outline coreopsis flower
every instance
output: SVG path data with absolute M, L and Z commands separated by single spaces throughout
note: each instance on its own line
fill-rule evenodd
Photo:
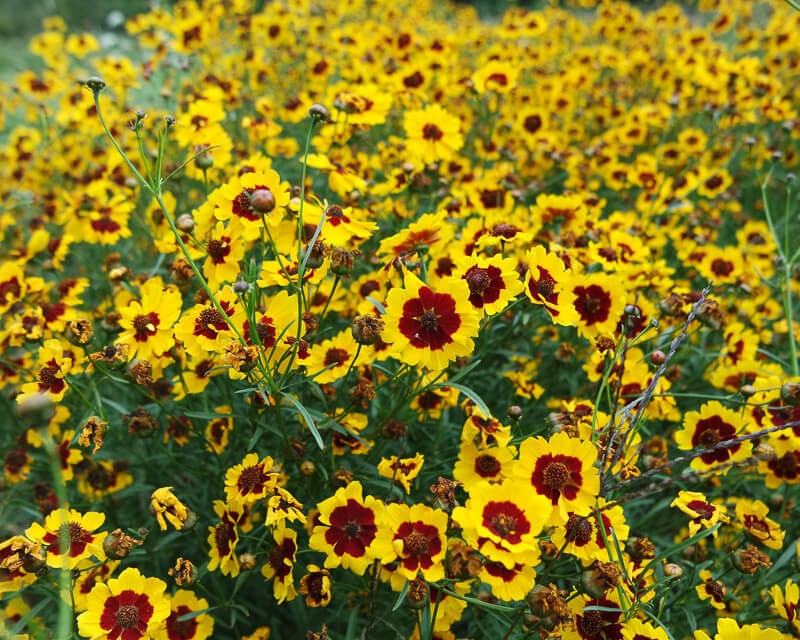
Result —
M 578 558 L 585 567 L 597 560 L 604 562 L 614 562 L 617 558 L 616 544 L 624 545 L 629 533 L 629 528 L 625 521 L 623 509 L 618 505 L 605 509 L 604 499 L 600 498 L 598 504 L 601 511 L 580 516 L 570 511 L 566 522 L 555 527 L 551 535 L 551 541 L 557 548 Z M 601 520 L 603 529 L 599 528 Z M 598 512 L 601 518 L 597 518 Z
M 302 577 L 300 582 L 299 593 L 306 596 L 306 604 L 310 607 L 326 607 L 330 602 L 332 594 L 332 585 L 330 572 L 326 569 L 311 564 L 306 567 L 307 574 Z
M 37 579 L 36 568 L 45 565 L 45 552 L 40 543 L 32 541 L 20 535 L 0 541 L 0 594 L 14 592 L 32 583 Z
M 387 506 L 382 524 L 379 528 L 373 550 L 384 565 L 397 562 L 395 571 L 409 580 L 415 579 L 420 572 L 427 581 L 437 581 L 445 577 L 443 560 L 447 549 L 446 540 L 446 533 L 448 526 L 448 513 L 420 504 L 408 505 L 392 503 Z
M 670 640 L 664 628 L 655 626 L 649 622 L 645 622 L 636 618 L 633 618 L 625 622 L 621 631 L 623 640 Z
M 231 330 L 226 319 L 223 315 L 211 301 L 195 305 L 184 312 L 174 328 L 174 337 L 183 342 L 185 350 L 195 359 L 200 360 L 205 357 L 207 351 L 222 353 L 225 345 L 234 335 Z M 217 300 L 227 316 L 232 322 L 238 322 L 240 313 L 236 300 L 236 296 L 232 290 L 226 288 L 217 294 Z
M 261 626 L 257 630 L 251 634 L 242 637 L 241 640 L 268 640 L 271 632 L 270 627 L 266 626 Z
M 747 533 L 765 546 L 772 549 L 782 549 L 785 533 L 778 523 L 766 517 L 769 510 L 766 504 L 758 500 L 751 500 L 743 498 L 737 498 L 735 511 L 736 517 Z
M 681 450 L 702 449 L 708 450 L 692 461 L 691 468 L 700 471 L 715 469 L 721 474 L 727 473 L 731 464 L 749 457 L 753 446 L 749 441 L 736 442 L 737 437 L 746 431 L 746 422 L 741 413 L 727 408 L 717 401 L 710 401 L 702 405 L 699 411 L 689 411 L 684 415 L 683 429 L 675 433 L 675 440 Z M 721 443 L 732 442 L 730 446 L 718 447 Z
M 359 346 L 353 337 L 350 329 L 345 329 L 331 339 L 323 340 L 320 344 L 312 346 L 309 351 L 309 356 L 303 363 L 308 373 L 309 377 L 319 384 L 325 384 L 333 382 L 343 377 L 356 366 L 367 358 L 367 351 L 372 349 Z
M 274 527 L 273 534 L 274 546 L 267 552 L 267 562 L 263 567 L 261 573 L 267 581 L 271 580 L 273 585 L 273 593 L 279 605 L 287 600 L 293 600 L 297 594 L 293 581 L 292 572 L 298 548 L 297 543 L 297 533 L 293 530 L 286 527 L 285 521 L 281 521 Z
M 209 556 L 208 570 L 213 571 L 219 568 L 223 575 L 229 575 L 235 578 L 240 572 L 239 560 L 235 552 L 239 539 L 238 526 L 245 516 L 245 507 L 240 503 L 232 503 L 228 504 L 217 499 L 214 503 L 214 511 L 220 518 L 220 522 L 215 526 L 209 527 L 209 533 L 208 542 L 210 547 Z
M 73 366 L 73 358 L 65 352 L 64 345 L 56 338 L 46 340 L 39 348 L 37 361 L 40 367 L 37 373 L 37 381 L 24 384 L 16 400 L 18 404 L 22 404 L 40 394 L 46 394 L 49 400 L 53 402 L 58 402 L 63 399 L 68 387 L 65 378 Z
M 597 448 L 590 442 L 571 437 L 565 432 L 557 432 L 548 441 L 541 437 L 530 437 L 521 443 L 518 461 L 512 470 L 513 475 L 526 481 L 534 490 L 537 495 L 545 496 L 553 507 L 553 523 L 562 523 L 566 521 L 570 511 L 579 515 L 584 515 L 590 511 L 600 490 L 600 480 L 598 471 L 595 466 L 597 459 Z
M 4 314 L 15 305 L 30 295 L 40 291 L 44 288 L 44 279 L 37 277 L 27 277 L 23 269 L 25 263 L 8 260 L 4 260 L 0 268 L 0 313 Z
M 758 624 L 745 624 L 741 626 L 732 618 L 728 617 L 722 617 L 717 619 L 717 632 L 712 640 L 785 640 L 787 636 L 778 630 L 773 628 L 764 628 Z M 703 632 L 695 632 L 698 634 Z
M 715 505 L 708 502 L 702 493 L 689 491 L 680 491 L 677 497 L 670 504 L 670 506 L 676 507 L 692 518 L 689 524 L 689 535 L 693 536 L 702 528 L 707 529 L 712 527 L 718 523 L 726 523 L 730 520 L 724 509 L 718 505 Z
M 267 509 L 265 520 L 265 526 L 271 526 L 285 520 L 302 522 L 306 519 L 303 513 L 303 504 L 298 501 L 289 491 L 282 487 L 278 486 L 273 489 L 273 494 L 266 499 Z
M 169 599 L 165 594 L 166 583 L 157 578 L 143 576 L 138 569 L 130 567 L 121 572 L 120 577 L 97 583 L 87 598 L 88 609 L 77 617 L 78 631 L 81 636 L 92 639 L 101 638 L 113 638 L 123 640 L 147 640 L 155 637 L 159 629 L 166 621 L 170 613 Z
M 406 135 L 406 149 L 409 156 L 412 160 L 427 164 L 442 160 L 448 160 L 454 157 L 464 144 L 464 138 L 460 132 L 461 122 L 459 118 L 450 114 L 437 103 L 420 110 L 406 111 L 404 118 L 404 127 Z
M 478 481 L 500 482 L 510 477 L 516 454 L 516 448 L 511 445 L 479 446 L 471 440 L 461 441 L 458 459 L 453 468 L 453 478 L 468 486 Z
M 169 598 L 170 612 L 163 626 L 158 629 L 153 635 L 153 640 L 205 640 L 213 635 L 214 619 L 210 614 L 203 611 L 209 608 L 209 602 L 203 598 L 199 598 L 190 590 L 180 589 Z
M 606 597 L 594 599 L 587 595 L 581 595 L 570 600 L 568 604 L 573 617 L 574 625 L 574 630 L 565 631 L 562 635 L 563 640 L 593 640 L 620 639 L 623 626 L 623 612 L 619 603 Z
M 156 517 L 160 528 L 163 531 L 167 529 L 167 521 L 178 530 L 183 529 L 189 519 L 191 512 L 174 494 L 171 487 L 162 487 L 152 491 L 151 498 L 150 509 Z
M 542 305 L 550 316 L 553 322 L 565 326 L 575 326 L 578 320 L 577 312 L 574 307 L 574 295 L 567 285 L 570 280 L 570 272 L 560 257 L 556 254 L 548 251 L 541 245 L 535 245 L 526 255 L 526 262 L 528 266 L 524 288 L 526 294 L 533 303 Z
M 618 279 L 603 273 L 590 273 L 578 275 L 573 274 L 571 280 L 565 287 L 574 295 L 572 305 L 578 316 L 576 325 L 579 334 L 588 339 L 592 339 L 600 335 L 614 335 L 621 318 L 626 302 L 626 290 Z
M 408 495 L 411 491 L 411 483 L 419 474 L 422 468 L 424 461 L 424 455 L 418 452 L 413 458 L 405 458 L 401 459 L 396 456 L 392 456 L 388 458 L 382 458 L 377 466 L 378 474 L 389 479 L 403 487 Z
M 215 206 L 214 214 L 217 220 L 228 221 L 228 231 L 235 237 L 241 237 L 250 242 L 260 237 L 263 220 L 273 226 L 281 220 L 283 209 L 289 204 L 290 196 L 287 184 L 282 184 L 280 176 L 273 168 L 245 173 L 232 179 L 209 195 L 209 202 Z
M 536 581 L 536 569 L 528 562 L 517 562 L 510 566 L 502 562 L 490 560 L 485 560 L 478 575 L 480 581 L 487 584 L 491 587 L 492 593 L 496 598 L 509 602 L 522 600 L 531 590 L 534 586 Z
M 326 553 L 325 568 L 333 568 L 341 566 L 362 576 L 374 558 L 371 547 L 376 537 L 381 516 L 384 510 L 381 502 L 372 496 L 362 497 L 362 484 L 354 480 L 345 487 L 338 489 L 333 496 L 317 504 L 318 513 L 309 542 L 309 548 Z
M 249 319 L 245 320 L 243 327 L 243 336 L 248 344 L 252 345 L 259 344 L 271 360 L 278 358 L 285 352 L 285 346 L 281 347 L 285 338 L 296 333 L 295 323 L 297 322 L 297 295 L 289 295 L 287 291 L 281 290 L 274 295 L 266 298 L 266 309 L 255 313 L 255 323 L 251 326 Z
M 235 282 L 241 270 L 240 264 L 245 255 L 245 243 L 244 238 L 227 228 L 223 222 L 218 222 L 209 233 L 204 244 L 206 257 L 203 263 L 203 273 L 210 288 L 217 288 L 228 282 Z
M 84 563 L 93 557 L 102 561 L 107 557 L 103 549 L 103 542 L 108 532 L 94 533 L 105 522 L 105 514 L 98 512 L 87 512 L 83 514 L 75 510 L 61 508 L 53 511 L 45 518 L 44 524 L 34 523 L 24 533 L 29 539 L 48 547 L 47 564 L 52 567 L 73 569 Z M 63 542 L 68 542 L 68 546 L 64 547 Z
M 494 59 L 489 61 L 471 75 L 471 79 L 474 87 L 477 92 L 481 94 L 491 91 L 501 94 L 508 94 L 516 85 L 517 78 L 519 74 L 519 68 L 515 65 L 507 61 Z
M 406 288 L 393 288 L 388 294 L 382 339 L 390 344 L 391 353 L 406 364 L 424 366 L 436 370 L 444 369 L 456 357 L 471 355 L 473 348 L 473 338 L 477 336 L 479 316 L 469 302 L 469 287 L 463 280 L 451 278 L 439 280 L 436 292 L 411 273 L 406 273 Z
M 260 460 L 258 453 L 249 453 L 243 460 L 241 464 L 236 465 L 227 470 L 225 480 L 226 497 L 228 501 L 239 501 L 245 504 L 251 504 L 271 493 L 277 485 L 278 479 L 278 474 L 272 470 L 276 463 L 269 455 Z
M 113 575 L 120 563 L 119 560 L 110 560 L 95 566 L 85 571 L 81 571 L 79 575 L 75 580 L 72 592 L 74 607 L 76 612 L 81 612 L 89 609 L 89 602 L 88 597 L 95 585 L 101 582 L 106 582 Z
M 522 291 L 524 286 L 517 271 L 517 260 L 510 258 L 503 258 L 500 254 L 491 257 L 479 256 L 470 256 L 462 258 L 456 261 L 456 268 L 462 279 L 466 281 L 470 291 L 469 300 L 473 307 L 487 315 L 492 315 L 501 311 Z
M 711 605 L 718 610 L 723 610 L 726 606 L 726 601 L 728 596 L 727 589 L 721 581 L 713 579 L 712 573 L 708 569 L 704 569 L 699 572 L 699 577 L 703 581 L 694 588 L 700 600 L 708 600 Z
M 783 589 L 777 584 L 773 585 L 769 590 L 769 594 L 772 599 L 774 607 L 780 617 L 788 621 L 796 635 L 800 632 L 800 618 L 798 618 L 798 612 L 800 609 L 800 586 L 790 578 L 786 582 Z
M 229 435 L 233 428 L 233 419 L 230 413 L 232 410 L 230 406 L 226 405 L 217 407 L 216 413 L 224 414 L 208 422 L 205 429 L 206 445 L 206 450 L 219 454 L 225 450 L 228 444 L 229 439 Z
M 109 494 L 117 492 L 133 483 L 133 477 L 127 470 L 127 462 L 123 460 L 116 461 L 108 460 L 98 460 L 87 469 L 83 470 L 78 485 L 79 491 L 92 500 L 100 500 Z
M 447 222 L 447 212 L 441 212 L 424 214 L 400 231 L 382 240 L 376 253 L 380 256 L 390 255 L 394 259 L 404 257 L 413 253 L 418 250 L 428 250 L 432 252 L 447 246 L 454 236 L 453 226 Z M 375 281 L 376 289 L 380 289 L 380 283 Z
M 508 567 L 523 560 L 533 566 L 538 563 L 539 555 L 538 536 L 550 517 L 551 505 L 547 498 L 529 490 L 524 483 L 512 479 L 499 483 L 479 482 L 469 488 L 470 496 L 465 505 L 454 507 L 452 514 L 453 519 L 462 527 L 464 540 L 491 560 L 502 562 Z

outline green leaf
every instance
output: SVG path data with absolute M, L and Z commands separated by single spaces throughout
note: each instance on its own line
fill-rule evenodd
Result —
M 481 412 L 488 418 L 492 416 L 492 413 L 481 397 L 474 391 L 468 387 L 451 381 L 433 384 L 431 388 L 439 388 L 450 387 L 456 389 L 473 401 Z
M 407 580 L 403 586 L 392 608 L 392 612 L 398 610 L 403 603 L 405 599 L 406 595 L 408 591 L 409 582 Z
M 303 418 L 310 430 L 317 444 L 321 450 L 324 450 L 324 444 L 321 437 L 314 420 L 304 405 L 294 397 L 288 394 L 284 394 L 284 397 L 296 408 Z

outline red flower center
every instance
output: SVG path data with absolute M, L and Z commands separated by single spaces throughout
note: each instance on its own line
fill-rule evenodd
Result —
M 483 510 L 483 525 L 498 536 L 512 543 L 518 543 L 524 535 L 530 531 L 530 524 L 523 511 L 515 504 L 509 501 L 489 502 Z
M 166 622 L 167 632 L 170 640 L 188 640 L 195 636 L 198 624 L 196 618 L 192 618 L 184 620 L 179 619 L 193 611 L 188 606 L 182 605 L 170 614 Z
M 531 483 L 539 493 L 551 499 L 552 504 L 556 505 L 562 494 L 566 500 L 574 500 L 577 496 L 582 480 L 581 472 L 582 468 L 580 459 L 571 456 L 546 454 L 538 459 L 531 477 Z
M 482 477 L 487 478 L 494 478 L 500 473 L 502 466 L 498 460 L 493 456 L 488 454 L 478 455 L 475 461 L 474 467 L 477 474 Z
M 156 334 L 156 330 L 159 324 L 159 318 L 158 314 L 154 312 L 149 312 L 151 313 L 136 316 L 133 322 L 133 326 L 135 333 L 135 339 L 140 342 L 146 341 L 148 337 Z
M 258 494 L 262 492 L 266 483 L 269 478 L 268 474 L 264 474 L 263 465 L 259 464 L 245 468 L 241 473 L 237 481 L 237 486 L 242 496 L 246 496 L 249 494 Z
M 126 629 L 133 627 L 137 624 L 139 618 L 137 606 L 132 605 L 127 605 L 119 608 L 116 614 L 117 624 L 121 627 Z
M 375 523 L 375 515 L 372 511 L 355 500 L 350 498 L 344 506 L 336 507 L 330 514 L 330 525 L 325 534 L 325 541 L 333 547 L 334 553 L 339 556 L 347 554 L 353 557 L 362 557 L 378 532 Z
M 437 126 L 433 124 L 425 124 L 422 130 L 423 138 L 427 140 L 433 141 L 437 141 L 443 138 L 444 135 L 441 129 Z
M 408 301 L 404 304 L 401 317 L 399 321 L 399 330 L 410 342 L 412 346 L 419 348 L 429 348 L 433 350 L 439 350 L 453 341 L 452 335 L 457 332 L 462 323 L 460 317 L 456 310 L 456 302 L 453 297 L 448 294 L 437 294 L 424 285 L 419 291 L 419 297 Z
M 585 323 L 590 325 L 603 322 L 608 318 L 611 307 L 611 299 L 610 294 L 598 285 L 591 285 L 587 287 L 580 286 L 575 288 L 576 299 L 574 305 L 576 309 Z

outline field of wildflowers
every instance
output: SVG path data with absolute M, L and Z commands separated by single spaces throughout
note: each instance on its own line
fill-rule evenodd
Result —
M 800 204 L 795 186 L 800 134 L 796 97 L 800 52 L 800 13 L 782 1 L 712 0 L 642 9 L 623 2 L 575 1 L 532 12 L 512 7 L 496 22 L 482 22 L 471 8 L 430 0 L 275 1 L 258 10 L 255 0 L 184 0 L 128 20 L 125 39 L 109 44 L 51 18 L 29 44 L 42 66 L 11 77 L 0 96 L 1 331 L 0 637 L 122 640 L 455 639 L 766 640 L 800 637 L 798 561 L 800 456 L 800 359 L 797 345 L 800 284 Z

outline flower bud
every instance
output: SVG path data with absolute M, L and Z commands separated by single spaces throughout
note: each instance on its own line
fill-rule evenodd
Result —
M 669 578 L 678 578 L 682 577 L 683 573 L 683 569 L 678 564 L 674 563 L 666 563 L 663 568 L 665 576 Z
M 327 123 L 331 122 L 330 114 L 327 108 L 319 103 L 316 103 L 311 105 L 309 109 L 309 115 L 315 123 Z
M 193 216 L 188 213 L 184 213 L 179 216 L 176 221 L 176 225 L 179 230 L 183 232 L 189 233 L 193 231 L 195 226 L 195 222 Z
M 85 82 L 85 86 L 87 86 L 93 93 L 97 94 L 103 90 L 107 86 L 104 80 L 98 76 L 90 76 Z
M 652 364 L 660 366 L 662 364 L 666 361 L 666 357 L 665 353 L 661 350 L 656 350 L 651 353 L 649 358 Z
M 792 406 L 796 406 L 800 405 L 800 383 L 793 382 L 784 384 L 781 388 L 780 395 L 782 401 L 787 404 Z
M 266 214 L 271 212 L 275 209 L 276 201 L 274 194 L 269 189 L 261 188 L 253 191 L 250 195 L 250 205 L 253 210 L 257 212 Z

